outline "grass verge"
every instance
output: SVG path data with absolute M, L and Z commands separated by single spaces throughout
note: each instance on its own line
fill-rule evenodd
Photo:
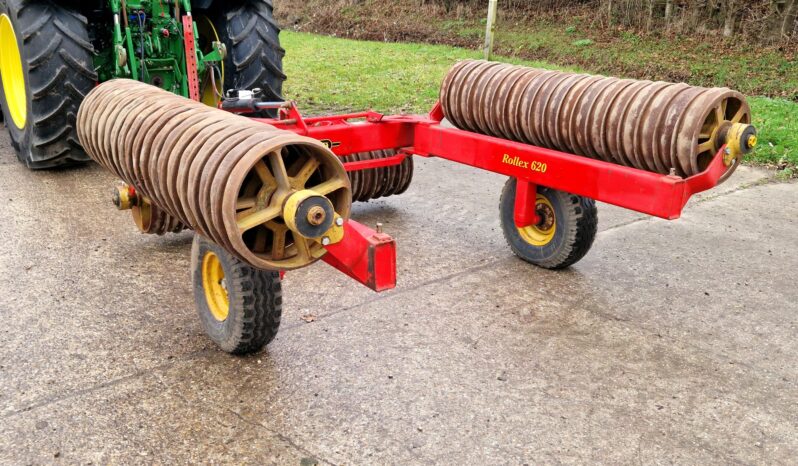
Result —
M 285 85 L 285 97 L 300 102 L 300 107 L 309 113 L 325 113 L 339 111 L 361 110 L 370 108 L 387 113 L 425 113 L 437 99 L 441 80 L 451 65 L 459 59 L 479 58 L 480 52 L 467 49 L 437 45 L 360 41 L 286 31 L 280 36 L 287 53 L 284 64 L 289 79 Z M 760 134 L 760 146 L 750 160 L 754 162 L 792 170 L 798 165 L 798 104 L 785 100 L 751 96 L 750 101 L 756 125 Z M 522 60 L 514 58 L 498 58 L 506 62 L 553 69 L 564 69 L 543 62 Z

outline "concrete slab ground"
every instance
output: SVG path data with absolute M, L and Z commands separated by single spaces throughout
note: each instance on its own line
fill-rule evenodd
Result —
M 96 166 L 61 172 L 28 172 L 16 160 L 5 136 L 0 137 L 0 317 L 0 464 L 66 463 L 431 464 L 648 463 L 723 464 L 789 464 L 798 458 L 798 206 L 798 185 L 774 182 L 766 171 L 744 168 L 726 185 L 691 201 L 681 221 L 668 222 L 601 205 L 600 232 L 592 252 L 572 269 L 561 272 L 542 271 L 517 260 L 506 247 L 498 224 L 497 207 L 502 178 L 438 160 L 419 160 L 416 180 L 406 195 L 356 206 L 353 216 L 369 225 L 381 221 L 399 244 L 399 282 L 396 290 L 376 295 L 322 264 L 287 275 L 284 283 L 285 307 L 282 332 L 264 353 L 242 358 L 222 354 L 203 334 L 195 314 L 189 282 L 189 233 L 160 238 L 139 235 L 127 214 L 115 212 L 108 198 L 115 180 Z M 308 313 L 318 316 L 312 324 L 300 319 Z

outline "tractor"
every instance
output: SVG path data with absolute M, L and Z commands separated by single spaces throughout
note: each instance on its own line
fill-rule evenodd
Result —
M 274 20 L 272 0 L 1 0 L 0 5 L 0 79 L 2 83 L 2 114 L 18 158 L 31 169 L 46 169 L 74 165 L 90 160 L 78 141 L 75 127 L 78 108 L 85 95 L 99 83 L 118 78 L 126 78 L 141 81 L 212 106 L 217 106 L 227 91 L 238 89 L 254 90 L 264 101 L 280 101 L 283 80 L 282 61 L 284 53 L 279 41 L 279 28 Z M 272 116 L 273 110 L 260 110 L 258 116 Z

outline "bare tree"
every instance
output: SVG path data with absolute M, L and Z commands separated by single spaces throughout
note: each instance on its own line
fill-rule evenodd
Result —
M 735 0 L 725 0 L 725 4 L 724 7 L 725 11 L 725 15 L 723 30 L 723 36 L 728 38 L 733 36 L 735 31 L 735 25 L 737 14 Z

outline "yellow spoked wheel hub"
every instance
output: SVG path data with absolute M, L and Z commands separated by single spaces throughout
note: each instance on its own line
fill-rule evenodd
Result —
M 541 219 L 539 223 L 521 228 L 517 228 L 520 235 L 523 240 L 528 243 L 535 246 L 545 246 L 554 238 L 556 231 L 556 218 L 554 208 L 548 199 L 541 194 L 537 194 L 536 203 L 536 210 Z
M 21 55 L 14 29 L 10 19 L 7 14 L 1 14 L 0 19 L 0 77 L 2 78 L 3 88 L 9 113 L 15 125 L 20 129 L 25 128 L 27 117 L 27 100 L 25 80 L 22 64 Z
M 221 261 L 217 255 L 212 252 L 208 252 L 204 257 L 202 263 L 202 280 L 203 288 L 208 306 L 212 315 L 217 321 L 222 322 L 226 320 L 229 314 L 229 298 L 225 276 Z

